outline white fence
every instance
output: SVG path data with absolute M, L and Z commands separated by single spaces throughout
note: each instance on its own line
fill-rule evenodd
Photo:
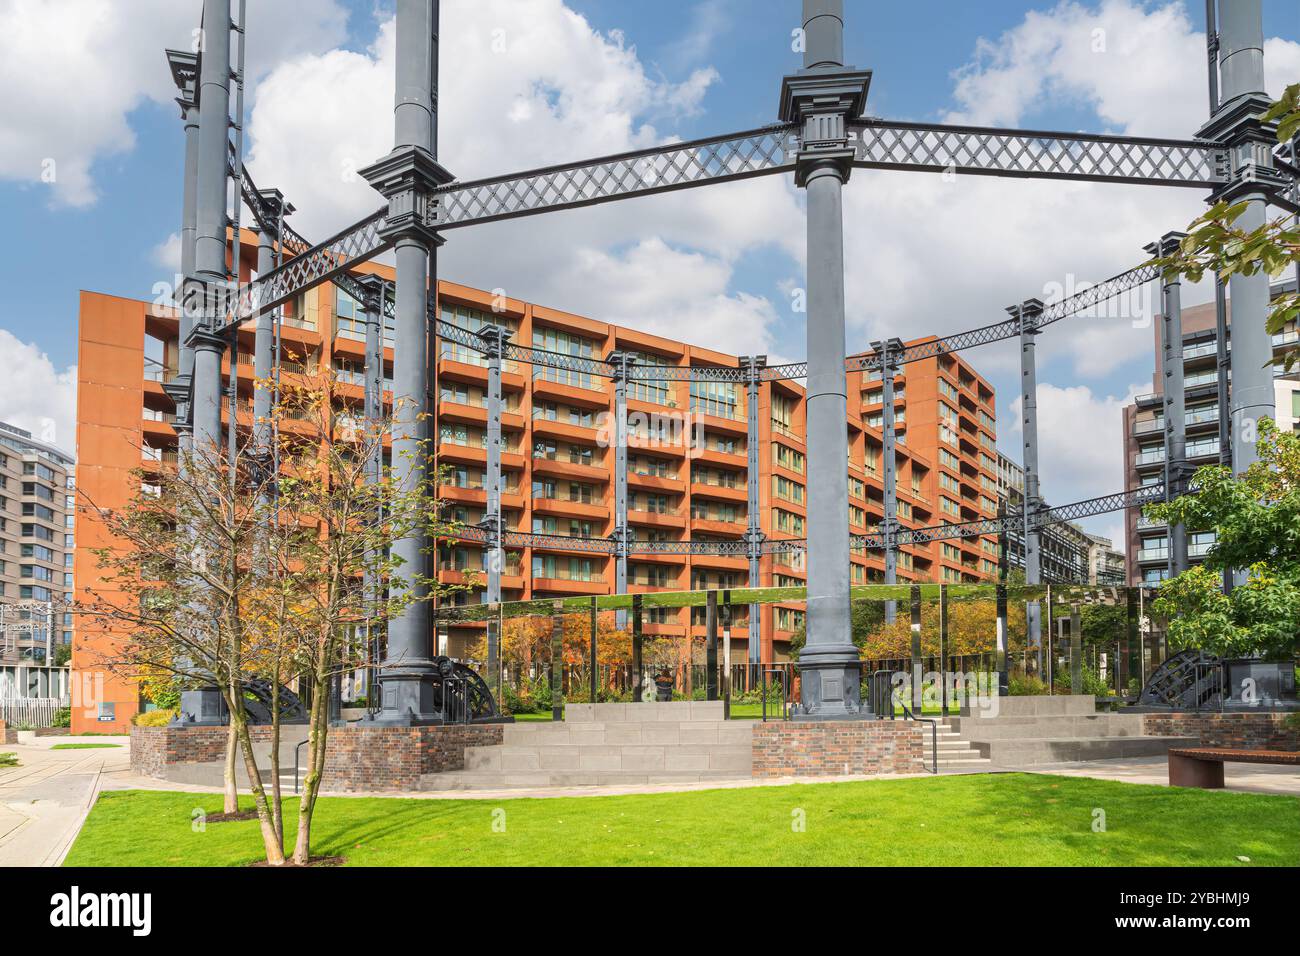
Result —
M 11 729 L 20 725 L 29 725 L 33 727 L 51 727 L 58 711 L 68 705 L 57 698 L 14 698 L 12 699 L 0 699 L 0 719 Z

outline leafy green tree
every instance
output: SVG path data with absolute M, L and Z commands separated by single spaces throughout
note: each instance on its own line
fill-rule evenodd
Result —
M 1271 419 L 1260 420 L 1259 459 L 1238 477 L 1227 466 L 1204 466 L 1193 476 L 1190 493 L 1168 503 L 1150 506 L 1146 513 L 1155 520 L 1215 530 L 1217 539 L 1202 565 L 1167 581 L 1162 586 L 1152 609 L 1169 620 L 1169 638 L 1174 647 L 1198 647 L 1222 656 L 1291 656 L 1300 641 L 1300 436 L 1281 431 Z M 1219 590 L 1220 577 L 1226 569 L 1245 569 L 1247 581 L 1226 595 Z

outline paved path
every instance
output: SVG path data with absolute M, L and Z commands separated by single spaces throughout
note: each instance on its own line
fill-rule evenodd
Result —
M 1035 767 L 1028 771 L 1067 776 L 1077 776 L 1134 783 L 1168 785 L 1167 757 L 1157 756 L 1081 762 Z M 1242 764 L 1229 762 L 1225 764 L 1225 789 L 1232 791 L 1300 796 L 1300 769 L 1284 766 Z
M 83 822 L 99 790 L 105 773 L 127 770 L 129 761 L 126 737 L 39 737 L 34 745 L 3 745 L 0 749 L 17 754 L 21 765 L 15 768 L 0 768 L 0 866 L 58 866 Z M 123 746 L 111 749 L 53 750 L 54 745 L 68 743 L 117 743 Z

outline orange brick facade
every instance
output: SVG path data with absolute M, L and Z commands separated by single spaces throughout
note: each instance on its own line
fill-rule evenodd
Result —
M 608 380 L 507 363 L 503 373 L 503 506 L 507 529 L 607 537 L 614 529 L 614 452 L 608 440 L 614 407 L 613 386 Z M 80 490 L 98 506 L 122 505 L 132 493 L 130 469 L 166 466 L 175 453 L 174 409 L 161 385 L 176 369 L 178 321 L 170 307 L 84 292 L 81 298 L 77 451 Z M 629 448 L 629 522 L 635 539 L 740 538 L 747 523 L 745 386 L 633 382 L 627 405 L 635 423 L 688 423 L 692 442 L 658 441 L 643 428 L 634 431 Z M 962 521 L 997 513 L 994 389 L 961 359 L 947 356 L 906 365 L 897 377 L 899 518 L 903 528 Z M 438 283 L 438 306 L 443 317 L 471 328 L 486 320 L 510 326 L 516 343 L 601 358 L 615 349 L 635 352 L 638 360 L 676 366 L 737 366 L 737 357 L 448 282 Z M 483 517 L 487 370 L 479 355 L 439 339 L 436 355 L 438 462 L 448 476 L 440 492 L 467 524 Z M 759 403 L 761 527 L 772 539 L 805 536 L 807 484 L 803 388 L 796 382 L 763 383 Z M 353 304 L 327 284 L 287 308 L 282 333 L 285 349 L 335 370 L 343 396 L 360 403 L 364 346 Z M 873 532 L 883 517 L 879 375 L 850 375 L 849 458 L 851 531 Z M 506 600 L 614 592 L 615 562 L 613 556 L 528 548 L 510 551 L 502 585 Z M 748 561 L 739 557 L 635 554 L 628 559 L 630 592 L 747 586 Z M 978 581 L 996 576 L 996 540 L 986 537 L 903 547 L 898 574 L 902 581 Z M 762 660 L 783 660 L 802 615 L 801 606 L 762 608 Z M 80 518 L 75 568 L 78 591 L 97 584 L 94 548 L 106 543 L 92 516 Z M 462 584 L 482 565 L 480 545 L 461 543 L 440 549 L 440 578 Z M 761 586 L 804 584 L 804 565 L 799 555 L 766 555 L 761 562 Z M 241 333 L 237 372 L 242 423 L 251 412 L 253 333 L 251 322 Z M 116 702 L 116 720 L 92 729 L 124 731 L 136 707 L 135 689 L 108 679 L 104 696 Z M 644 624 L 648 636 L 703 635 L 702 623 L 674 610 Z M 882 554 L 853 553 L 853 584 L 883 581 Z M 72 663 L 84 672 L 107 650 L 79 632 Z M 243 241 L 245 279 L 257 243 L 251 234 Z M 734 652 L 744 661 L 746 630 L 733 629 Z M 447 651 L 457 654 L 469 632 L 451 633 Z M 146 363 L 146 335 L 159 361 Z M 375 265 L 362 268 L 392 278 L 391 270 Z M 392 349 L 385 348 L 386 377 L 391 375 Z

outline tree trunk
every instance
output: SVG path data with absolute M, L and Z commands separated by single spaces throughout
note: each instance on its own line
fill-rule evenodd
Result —
M 236 730 L 243 754 L 246 771 L 249 778 L 255 806 L 259 819 L 267 863 L 273 865 L 282 865 L 285 861 L 283 850 L 276 834 L 265 790 L 261 782 L 248 726 L 241 706 L 237 713 L 232 709 L 232 725 Z
M 284 840 L 282 794 L 280 770 L 281 766 L 280 753 L 281 730 L 280 693 L 280 667 L 278 657 L 273 669 L 272 704 L 272 734 L 270 758 L 272 782 L 272 818 L 278 844 L 283 852 Z
M 238 796 L 236 772 L 236 760 L 239 747 L 239 742 L 233 719 L 229 727 L 224 770 L 224 791 L 223 812 L 227 814 L 234 814 L 238 812 Z
M 309 730 L 308 755 L 308 769 L 299 806 L 297 835 L 293 859 L 296 864 L 304 865 L 310 861 L 312 819 L 323 773 L 324 757 L 327 738 L 329 704 L 328 673 L 327 668 L 318 668 L 315 678 L 318 692 L 313 694 Z

